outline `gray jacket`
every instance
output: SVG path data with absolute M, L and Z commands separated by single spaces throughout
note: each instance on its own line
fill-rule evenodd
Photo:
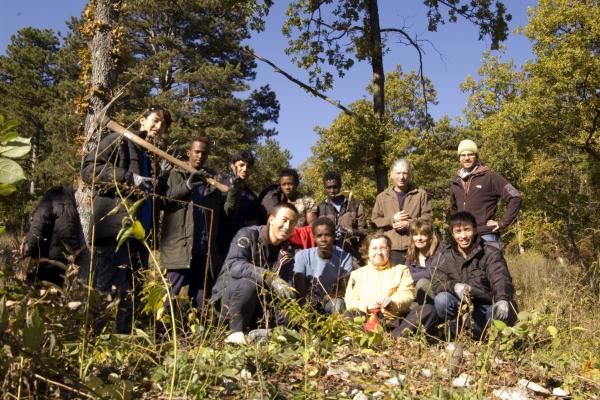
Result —
M 223 206 L 223 195 L 213 186 L 206 184 L 203 198 L 199 204 L 192 204 L 192 191 L 186 187 L 186 183 L 189 173 L 177 168 L 172 168 L 167 181 L 167 188 L 165 193 L 164 212 L 161 228 L 161 244 L 160 248 L 161 264 L 168 269 L 189 269 L 195 243 L 197 251 L 202 239 L 195 230 L 194 208 L 200 206 L 204 212 L 196 216 L 203 219 L 203 231 L 208 239 L 207 252 L 212 271 L 216 271 L 212 267 L 218 265 L 218 260 L 213 259 L 216 255 L 216 239 Z

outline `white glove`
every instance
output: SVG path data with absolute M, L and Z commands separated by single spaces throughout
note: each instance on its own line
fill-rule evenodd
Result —
M 461 283 L 456 283 L 454 287 L 454 290 L 456 294 L 459 298 L 462 301 L 465 293 L 465 290 L 469 287 L 467 284 Z
M 493 304 L 492 309 L 492 315 L 494 319 L 505 320 L 508 318 L 509 310 L 509 305 L 508 301 L 504 300 L 502 300 Z
M 133 173 L 133 180 L 134 186 L 140 189 L 145 191 L 153 189 L 152 188 L 152 178 L 150 177 L 145 177 L 140 175 L 136 173 Z

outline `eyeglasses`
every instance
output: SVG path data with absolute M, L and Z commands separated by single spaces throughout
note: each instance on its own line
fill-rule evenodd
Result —
M 458 156 L 461 158 L 471 158 L 476 156 L 476 154 L 474 153 L 463 153 Z

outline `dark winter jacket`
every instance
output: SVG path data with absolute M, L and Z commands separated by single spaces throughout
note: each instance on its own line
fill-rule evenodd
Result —
M 455 245 L 448 245 L 444 250 L 438 267 L 433 276 L 433 285 L 434 293 L 447 292 L 454 294 L 454 284 L 459 283 L 468 284 L 471 288 L 471 294 L 474 302 L 482 304 L 490 304 L 502 300 L 512 301 L 514 294 L 514 289 L 511 276 L 501 251 L 494 247 L 477 241 L 471 250 L 467 259 L 464 258 Z
M 397 195 L 393 188 L 388 188 L 377 195 L 375 204 L 372 213 L 371 221 L 391 239 L 392 243 L 392 250 L 406 250 L 409 242 L 409 236 L 408 227 L 398 231 L 392 228 L 394 214 L 400 211 Z M 410 215 L 409 222 L 418 219 L 431 222 L 433 218 L 432 213 L 432 208 L 426 192 L 421 189 L 411 187 L 407 192 L 404 202 L 404 211 Z
M 151 198 L 150 193 L 144 194 L 139 190 L 133 190 L 133 173 L 143 176 L 153 176 L 153 171 L 158 169 L 153 167 L 155 157 L 148 157 L 148 174 L 143 173 L 146 153 L 140 146 L 118 134 L 113 132 L 109 134 L 101 140 L 96 149 L 91 151 L 84 159 L 81 174 L 83 181 L 89 184 L 94 183 L 93 214 L 93 223 L 96 227 L 93 236 L 95 243 L 105 243 L 114 242 L 122 226 L 122 221 L 127 213 L 117 192 L 117 185 L 122 195 L 131 204 L 143 197 Z M 150 228 L 154 228 L 158 220 L 158 202 L 151 201 L 149 205 L 153 215 Z M 158 177 L 153 191 L 160 194 L 163 190 L 163 183 L 166 177 Z M 138 212 L 142 212 L 143 207 L 139 207 Z M 118 206 L 118 211 L 114 211 Z
M 278 273 L 278 275 L 289 283 L 293 281 L 293 264 L 294 256 L 288 243 L 284 242 L 278 246 L 268 246 L 268 225 L 242 227 L 231 242 L 230 248 L 216 283 L 213 288 L 212 301 L 218 301 L 222 296 L 223 292 L 237 280 L 245 280 L 256 282 L 258 286 L 263 284 L 264 273 L 269 270 Z
M 343 239 L 335 243 L 339 246 L 344 248 L 344 250 L 349 251 L 351 247 L 357 247 L 360 242 L 367 234 L 367 228 L 365 222 L 365 218 L 363 206 L 353 198 L 348 203 L 348 199 L 344 196 L 344 200 L 341 206 L 339 213 L 329 199 L 325 199 L 318 207 L 317 214 L 318 217 L 326 217 L 332 220 L 336 227 L 342 227 L 348 234 L 348 238 L 344 237 Z
M 414 283 L 421 279 L 426 279 L 431 280 L 434 273 L 438 266 L 443 252 L 445 247 L 444 245 L 438 245 L 438 246 L 434 254 L 430 257 L 426 258 L 424 267 L 420 266 L 418 261 L 412 261 L 406 260 L 406 264 L 410 270 Z
M 459 176 L 455 177 L 450 186 L 451 204 L 451 210 L 452 214 L 461 211 L 467 211 L 474 215 L 477 223 L 477 231 L 479 235 L 487 234 L 493 231 L 485 225 L 488 220 L 495 220 L 495 216 L 497 209 L 498 200 L 501 198 L 507 203 L 506 211 L 503 217 L 499 222 L 500 230 L 506 228 L 515 220 L 520 209 L 521 201 L 520 193 L 503 177 L 485 166 L 479 166 L 464 180 Z
M 75 201 L 73 189 L 69 187 L 53 187 L 46 192 L 33 215 L 29 231 L 26 238 L 26 255 L 34 259 L 43 258 L 66 262 L 66 255 L 76 254 L 84 245 L 83 240 L 83 234 Z
M 230 188 L 229 192 L 222 194 L 224 198 L 225 203 L 218 236 L 218 250 L 220 254 L 226 255 L 232 240 L 235 235 L 241 228 L 252 225 L 258 224 L 263 219 L 260 204 L 257 197 L 253 191 L 245 184 L 239 187 L 233 186 L 234 174 L 230 174 L 220 181 Z
M 219 261 L 215 259 L 216 253 L 216 240 L 220 224 L 221 213 L 223 208 L 223 198 L 221 194 L 214 186 L 206 184 L 200 186 L 194 191 L 202 190 L 203 195 L 201 200 L 195 205 L 193 201 L 193 192 L 185 185 L 190 173 L 174 167 L 168 177 L 163 209 L 164 213 L 161 228 L 161 264 L 168 269 L 190 269 L 190 263 L 193 253 L 204 256 L 210 252 L 211 271 L 216 271 L 214 267 Z
M 259 200 L 261 205 L 263 218 L 264 218 L 263 222 L 266 223 L 268 216 L 270 215 L 277 204 L 288 201 L 278 185 L 271 185 L 262 191 L 259 196 Z M 293 203 L 299 214 L 299 218 L 296 225 L 298 227 L 307 226 L 307 213 L 317 213 L 317 205 L 312 197 L 303 195 L 298 193 L 297 199 Z

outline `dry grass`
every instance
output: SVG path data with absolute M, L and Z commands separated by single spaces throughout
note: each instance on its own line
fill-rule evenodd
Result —
M 600 349 L 600 324 L 596 311 L 599 307 L 600 303 L 587 282 L 585 272 L 577 265 L 568 265 L 560 260 L 551 260 L 536 252 L 529 252 L 519 255 L 506 256 L 508 261 L 516 291 L 516 298 L 520 309 L 542 313 L 547 316 L 547 324 L 554 326 L 561 332 L 562 343 L 561 350 L 574 353 L 591 350 L 595 347 Z

